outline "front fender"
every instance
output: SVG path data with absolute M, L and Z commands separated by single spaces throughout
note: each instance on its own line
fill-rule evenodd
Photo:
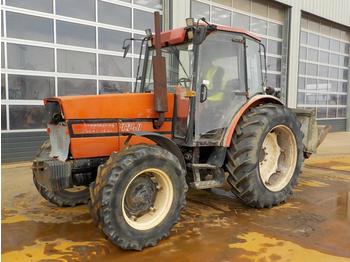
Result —
M 177 144 L 170 139 L 160 134 L 151 132 L 131 132 L 133 133 L 129 133 L 129 137 L 134 136 L 144 137 L 151 140 L 161 147 L 167 150 L 172 153 L 178 158 L 180 163 L 182 167 L 186 170 L 186 164 L 182 153 L 180 149 Z

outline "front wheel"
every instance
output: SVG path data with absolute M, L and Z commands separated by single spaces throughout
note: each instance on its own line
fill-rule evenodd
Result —
M 270 104 L 265 104 L 251 109 L 245 113 L 236 128 L 235 134 L 233 136 L 231 145 L 227 152 L 226 168 L 229 173 L 228 181 L 232 186 L 232 191 L 247 205 L 258 208 L 271 207 L 287 200 L 297 182 L 303 160 L 303 145 L 302 141 L 303 135 L 300 129 L 300 124 L 295 115 L 292 111 L 282 105 Z
M 64 189 L 60 191 L 54 192 L 49 190 L 38 183 L 34 173 L 33 177 L 33 181 L 36 188 L 42 197 L 51 203 L 59 207 L 73 207 L 78 205 L 87 204 L 90 197 L 89 191 L 88 187 L 83 186 L 75 187 L 71 189 Z
M 185 206 L 185 195 L 187 188 L 184 171 L 176 157 L 166 150 L 158 146 L 142 145 L 136 145 L 117 153 L 113 153 L 108 161 L 99 168 L 96 182 L 91 184 L 90 189 L 91 193 L 90 212 L 94 220 L 112 242 L 124 249 L 140 250 L 146 247 L 156 245 L 158 241 L 167 236 L 174 224 L 178 221 L 181 209 Z

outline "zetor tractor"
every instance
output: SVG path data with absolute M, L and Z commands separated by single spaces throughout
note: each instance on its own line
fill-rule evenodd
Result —
M 80 96 L 52 97 L 44 100 L 48 118 L 47 129 L 50 139 L 44 143 L 33 164 L 34 183 L 40 194 L 50 202 L 62 207 L 88 203 L 93 219 L 110 241 L 124 249 L 140 250 L 146 247 L 156 245 L 158 241 L 169 235 L 170 230 L 179 219 L 181 209 L 185 206 L 188 186 L 198 190 L 224 186 L 226 178 L 234 194 L 248 206 L 258 208 L 269 208 L 286 201 L 296 184 L 304 158 L 315 152 L 319 139 L 318 130 L 313 112 L 289 109 L 279 100 L 274 89 L 266 86 L 266 63 L 265 48 L 255 36 L 243 30 L 210 24 L 203 18 L 194 23 L 193 19 L 186 19 L 187 27 L 160 32 L 160 14 L 155 12 L 155 34 L 148 30 L 144 39 L 125 39 L 124 44 L 124 57 L 132 41 L 141 41 L 136 89 L 132 93 Z

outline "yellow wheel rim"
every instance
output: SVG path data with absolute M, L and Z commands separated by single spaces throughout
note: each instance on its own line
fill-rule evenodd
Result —
M 266 136 L 264 140 L 260 151 L 259 172 L 260 177 L 265 187 L 271 191 L 276 192 L 282 190 L 290 181 L 294 173 L 297 160 L 297 144 L 293 133 L 290 128 L 284 125 L 278 125 L 271 129 L 271 130 Z
M 124 218 L 128 225 L 137 230 L 148 230 L 154 228 L 162 222 L 169 212 L 173 202 L 174 190 L 173 185 L 168 175 L 163 171 L 159 169 L 155 168 L 151 168 L 142 171 L 137 174 L 128 184 L 124 192 L 122 200 L 122 213 Z M 141 176 L 151 178 L 154 183 L 156 188 L 156 192 L 154 198 L 153 203 L 145 213 L 139 216 L 130 215 L 127 210 L 126 197 L 128 193 L 129 188 L 131 188 L 134 181 Z

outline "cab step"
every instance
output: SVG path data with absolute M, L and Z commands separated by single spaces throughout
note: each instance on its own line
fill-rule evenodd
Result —
M 207 164 L 197 163 L 194 163 L 190 164 L 193 169 L 217 169 L 218 167 L 214 165 Z
M 214 180 L 209 180 L 205 181 L 201 181 L 193 182 L 189 185 L 193 188 L 196 189 L 205 189 L 217 187 L 221 187 L 224 183 L 224 181 Z

